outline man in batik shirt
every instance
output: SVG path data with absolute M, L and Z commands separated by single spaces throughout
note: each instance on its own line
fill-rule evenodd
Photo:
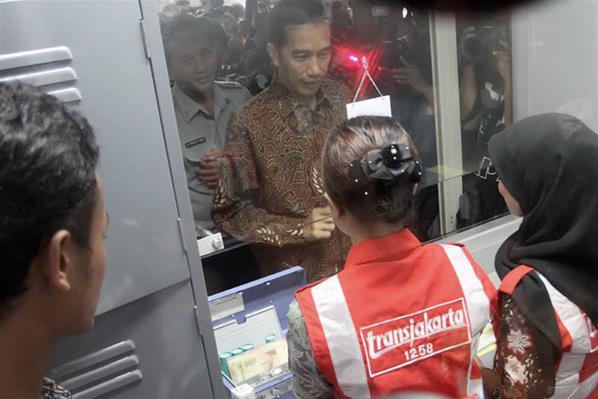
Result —
M 321 153 L 327 134 L 346 118 L 345 104 L 350 101 L 350 94 L 344 86 L 326 78 L 330 57 L 330 26 L 324 18 L 321 3 L 315 0 L 283 0 L 271 12 L 269 25 L 271 37 L 268 50 L 272 61 L 277 68 L 277 76 L 271 86 L 245 105 L 231 121 L 225 151 L 228 160 L 222 166 L 219 185 L 214 199 L 213 220 L 219 228 L 237 238 L 252 242 L 252 249 L 263 272 L 270 273 L 295 265 L 304 266 L 310 282 L 329 275 L 340 269 L 348 244 L 348 239 L 335 230 L 324 194 L 320 173 Z

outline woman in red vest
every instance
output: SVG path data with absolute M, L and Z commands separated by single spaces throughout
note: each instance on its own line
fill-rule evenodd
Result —
M 289 363 L 294 376 L 294 390 L 296 398 L 373 398 L 405 393 L 424 393 L 429 397 L 461 397 L 483 393 L 475 358 L 479 336 L 490 318 L 490 300 L 496 292 L 487 276 L 461 245 L 423 244 L 408 230 L 416 186 L 422 174 L 418 153 L 410 137 L 394 119 L 379 117 L 361 117 L 347 121 L 328 136 L 323 155 L 323 178 L 336 226 L 351 238 L 353 244 L 342 271 L 331 277 L 299 290 L 289 312 Z
M 494 373 L 483 369 L 486 390 L 495 398 L 575 398 L 598 397 L 598 295 L 598 135 L 576 118 L 562 114 L 544 114 L 527 118 L 493 137 L 489 144 L 490 155 L 500 178 L 499 189 L 513 214 L 524 217 L 520 227 L 499 249 L 496 259 L 496 271 L 502 279 L 499 301 L 500 309 L 497 326 L 497 354 Z

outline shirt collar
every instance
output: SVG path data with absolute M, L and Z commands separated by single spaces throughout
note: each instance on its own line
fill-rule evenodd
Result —
M 173 96 L 177 106 L 181 112 L 183 118 L 188 124 L 198 112 L 201 112 L 211 119 L 211 117 L 208 112 L 195 101 L 189 97 L 175 84 L 173 90 Z M 214 94 L 214 119 L 217 119 L 219 115 L 224 108 L 230 101 L 222 89 L 218 85 L 214 84 L 213 86 Z
M 225 107 L 232 101 L 221 88 L 216 84 L 214 86 L 214 107 L 215 119 L 217 119 L 220 114 Z
M 278 111 L 282 117 L 288 117 L 296 108 L 303 106 L 296 101 L 288 89 L 280 80 L 277 75 L 271 83 L 270 90 L 271 94 L 277 99 Z M 322 85 L 316 94 L 316 109 L 321 105 L 326 102 L 330 104 L 330 95 L 332 94 L 331 85 L 328 85 L 325 78 Z
M 359 265 L 370 263 L 378 262 L 390 259 L 403 258 L 409 255 L 411 251 L 422 246 L 422 244 L 408 228 L 405 228 L 400 231 L 386 236 L 369 239 L 352 246 L 347 257 L 345 268 L 350 268 Z

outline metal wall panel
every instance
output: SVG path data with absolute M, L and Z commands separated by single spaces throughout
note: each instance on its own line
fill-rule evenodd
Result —
M 93 331 L 88 335 L 69 338 L 58 344 L 55 363 L 60 366 L 50 374 L 60 383 L 71 389 L 76 398 L 145 399 L 208 399 L 213 397 L 211 390 L 203 343 L 197 332 L 190 282 L 186 281 L 98 316 Z
M 56 91 L 74 100 L 72 89 L 78 91 L 82 100 L 71 103 L 79 107 L 94 127 L 101 147 L 100 171 L 106 194 L 106 205 L 110 218 L 107 244 L 109 253 L 108 270 L 98 310 L 102 313 L 188 278 L 189 270 L 178 223 L 179 219 L 149 60 L 146 56 L 140 23 L 141 18 L 140 3 L 136 0 L 102 1 L 37 0 L 0 3 L 0 55 L 0 78 L 25 77 L 24 81 L 41 84 L 44 91 Z M 29 52 L 29 57 L 24 57 L 22 52 Z

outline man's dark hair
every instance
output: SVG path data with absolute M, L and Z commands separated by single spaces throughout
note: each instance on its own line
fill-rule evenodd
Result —
M 223 28 L 218 22 L 206 17 L 197 17 L 187 14 L 181 14 L 163 23 L 162 27 L 162 35 L 165 51 L 168 59 L 169 52 L 176 35 L 189 34 L 195 37 L 207 38 L 219 55 L 223 53 L 226 48 L 228 40 Z
M 167 3 L 162 9 L 161 14 L 168 12 L 177 12 L 177 9 L 175 5 L 171 3 Z
M 292 25 L 301 25 L 313 22 L 325 21 L 323 5 L 317 0 L 281 0 L 272 10 L 269 16 L 269 24 L 270 42 L 278 47 L 282 47 L 286 41 L 285 27 Z
M 246 11 L 244 6 L 240 3 L 236 3 L 230 6 L 230 11 L 233 16 L 239 20 L 241 20 L 246 17 L 245 16 Z
M 54 233 L 61 229 L 69 230 L 75 242 L 85 248 L 89 245 L 91 222 L 97 199 L 97 183 L 95 174 L 99 153 L 92 127 L 84 117 L 74 110 L 68 108 L 56 98 L 38 91 L 33 87 L 19 83 L 0 83 L 0 316 L 8 309 L 10 301 L 26 291 L 25 283 L 30 264 Z

